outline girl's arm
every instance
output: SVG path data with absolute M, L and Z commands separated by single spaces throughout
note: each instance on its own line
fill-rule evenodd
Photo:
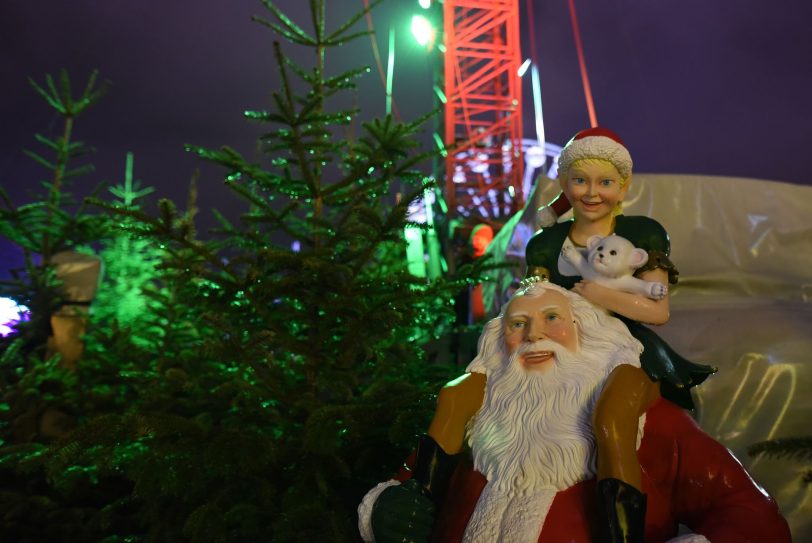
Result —
M 610 311 L 636 321 L 648 324 L 660 325 L 667 323 L 670 317 L 670 310 L 668 296 L 658 301 L 637 294 L 633 294 L 609 288 L 590 281 L 580 281 L 571 289 L 590 301 Z M 660 268 L 656 268 L 642 273 L 639 278 L 668 284 L 668 272 Z

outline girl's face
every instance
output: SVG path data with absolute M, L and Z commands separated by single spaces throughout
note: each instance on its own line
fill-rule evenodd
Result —
M 612 216 L 613 211 L 619 203 L 623 201 L 628 190 L 629 181 L 623 183 L 623 179 L 615 167 L 609 162 L 602 160 L 582 160 L 573 162 L 565 176 L 558 178 L 561 188 L 573 208 L 573 212 L 576 218 L 593 222 L 598 222 Z

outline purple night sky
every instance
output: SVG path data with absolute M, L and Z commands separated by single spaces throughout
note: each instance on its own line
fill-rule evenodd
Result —
M 29 75 L 41 82 L 44 74 L 68 67 L 78 88 L 94 67 L 112 84 L 108 95 L 77 124 L 76 136 L 96 147 L 96 174 L 74 186 L 79 194 L 103 180 L 120 183 L 127 150 L 135 153 L 135 177 L 183 205 L 187 183 L 196 167 L 201 168 L 199 205 L 205 222 L 209 207 L 236 214 L 240 203 L 222 184 L 222 169 L 201 163 L 183 151 L 184 142 L 213 147 L 228 144 L 251 157 L 260 128 L 242 119 L 242 110 L 266 108 L 277 80 L 271 53 L 272 31 L 250 20 L 250 15 L 270 16 L 258 0 L 72 1 L 27 0 L 6 3 L 0 22 L 0 127 L 0 183 L 19 204 L 25 202 L 27 188 L 35 186 L 45 173 L 22 154 L 22 148 L 37 148 L 33 133 L 53 134 L 60 122 L 27 85 Z M 576 0 L 583 42 L 599 123 L 619 132 L 632 152 L 637 172 L 706 174 L 759 178 L 812 185 L 808 144 L 812 139 L 812 31 L 812 4 L 806 0 L 775 2 L 740 0 L 631 1 Z M 534 10 L 547 140 L 561 144 L 588 122 L 566 0 L 534 0 Z M 373 13 L 382 55 L 386 56 L 389 26 L 396 31 L 395 101 L 404 119 L 411 119 L 431 108 L 431 70 L 427 57 L 414 45 L 408 29 L 410 16 L 420 10 L 416 0 L 388 0 Z M 363 38 L 332 53 L 327 62 L 334 69 L 374 63 L 368 38 Z M 358 102 L 364 106 L 364 118 L 384 112 L 384 92 L 376 69 L 360 83 Z M 363 5 L 363 0 L 328 0 L 327 11 L 333 27 Z M 279 0 L 278 4 L 309 30 L 306 1 Z M 525 136 L 532 136 L 532 106 L 528 76 L 525 83 Z M 523 57 L 529 57 L 526 11 L 522 0 Z M 9 258 L 7 246 L 0 240 L 0 273 L 5 274 Z

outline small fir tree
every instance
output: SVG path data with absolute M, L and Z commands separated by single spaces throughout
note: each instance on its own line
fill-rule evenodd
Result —
M 97 86 L 97 71 L 91 74 L 83 91 L 78 97 L 74 97 L 68 72 L 62 70 L 57 81 L 49 73 L 43 86 L 31 79 L 31 86 L 63 120 L 61 135 L 52 138 L 36 133 L 35 138 L 48 152 L 25 151 L 27 156 L 48 170 L 52 179 L 40 182 L 45 192 L 34 192 L 31 204 L 16 206 L 0 186 L 0 234 L 21 248 L 24 259 L 24 268 L 12 270 L 13 280 L 0 282 L 0 295 L 11 298 L 31 311 L 31 320 L 20 323 L 15 339 L 23 342 L 24 352 L 37 347 L 43 355 L 45 342 L 50 332 L 49 318 L 61 302 L 52 262 L 54 255 L 92 243 L 104 236 L 108 226 L 105 216 L 88 212 L 86 204 L 75 199 L 69 191 L 72 181 L 93 172 L 93 164 L 86 163 L 75 166 L 76 161 L 95 151 L 92 147 L 73 138 L 75 121 L 106 92 L 106 86 Z M 91 194 L 96 195 L 104 186 L 100 183 Z
M 74 198 L 70 191 L 73 181 L 94 171 L 86 158 L 94 149 L 74 138 L 75 122 L 105 93 L 105 86 L 97 86 L 97 73 L 93 72 L 81 93 L 75 97 L 68 73 L 62 70 L 57 79 L 47 74 L 43 85 L 31 80 L 32 87 L 62 119 L 61 133 L 53 138 L 38 134 L 34 137 L 46 150 L 25 153 L 50 173 L 50 180 L 40 182 L 43 190 L 33 192 L 31 203 L 16 205 L 1 187 L 0 234 L 19 246 L 23 256 L 23 268 L 11 270 L 13 279 L 0 283 L 0 293 L 31 309 L 31 318 L 16 325 L 14 334 L 0 341 L 0 510 L 4 511 L 0 527 L 4 541 L 67 541 L 80 532 L 87 511 L 93 509 L 85 499 L 73 500 L 74 495 L 49 484 L 42 469 L 44 444 L 74 427 L 81 407 L 76 373 L 60 365 L 58 356 L 45 359 L 47 339 L 51 333 L 51 317 L 63 302 L 53 258 L 61 252 L 75 250 L 104 238 L 110 226 L 106 215 L 91 212 L 85 203 Z M 63 481 L 76 481 L 77 470 L 72 470 Z M 100 184 L 91 194 L 97 194 L 104 186 Z
M 24 268 L 12 270 L 13 280 L 0 282 L 0 294 L 30 309 L 31 317 L 15 325 L 15 333 L 0 340 L 0 382 L 3 388 L 2 416 L 7 421 L 7 432 L 0 441 L 25 442 L 43 433 L 43 417 L 49 414 L 58 418 L 66 416 L 61 410 L 63 384 L 74 379 L 58 365 L 59 359 L 44 360 L 46 342 L 51 332 L 51 318 L 63 302 L 53 260 L 60 252 L 72 250 L 100 239 L 108 232 L 109 220 L 103 215 L 88 212 L 86 205 L 75 200 L 69 191 L 71 182 L 94 171 L 90 163 L 76 165 L 76 161 L 93 151 L 87 144 L 73 139 L 75 120 L 98 100 L 106 89 L 97 85 L 97 73 L 92 73 L 84 89 L 78 97 L 74 97 L 69 75 L 63 70 L 58 79 L 46 74 L 44 86 L 30 79 L 31 86 L 63 120 L 61 135 L 53 138 L 37 134 L 34 138 L 52 153 L 52 157 L 33 151 L 24 151 L 27 155 L 50 172 L 51 180 L 41 182 L 44 191 L 34 193 L 32 203 L 16 206 L 1 187 L 0 233 L 21 248 L 24 259 Z M 102 189 L 100 184 L 92 194 Z
M 155 280 L 155 268 L 161 261 L 160 255 L 149 241 L 131 236 L 124 232 L 107 239 L 100 253 L 104 266 L 105 278 L 95 300 L 93 315 L 93 320 L 105 322 L 114 321 L 118 326 L 126 328 L 133 335 L 132 326 L 147 313 L 147 299 L 142 292 L 143 288 Z M 125 208 L 141 209 L 141 199 L 155 191 L 152 187 L 140 188 L 140 182 L 133 179 L 133 153 L 128 153 L 126 158 L 125 177 L 123 184 L 108 188 L 115 198 L 114 204 Z
M 135 235 L 131 231 L 138 228 L 131 219 L 124 216 L 101 244 L 100 256 L 103 262 L 104 274 L 91 313 L 91 326 L 96 329 L 88 338 L 90 348 L 102 354 L 112 342 L 132 343 L 133 347 L 144 349 L 152 353 L 162 353 L 165 358 L 172 358 L 173 334 L 181 333 L 184 325 L 179 323 L 172 292 L 168 290 L 160 270 L 166 252 L 149 239 Z M 119 208 L 137 210 L 143 210 L 142 199 L 155 191 L 153 187 L 141 188 L 139 181 L 133 179 L 133 154 L 127 153 L 124 182 L 108 189 L 115 198 L 110 204 Z M 196 181 L 193 177 L 190 192 L 189 208 L 191 215 L 195 213 Z M 186 332 L 191 332 L 191 323 L 185 323 Z

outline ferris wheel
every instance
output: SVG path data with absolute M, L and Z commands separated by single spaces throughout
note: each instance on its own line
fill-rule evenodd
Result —
M 550 142 L 540 142 L 534 139 L 524 138 L 517 143 L 518 154 L 521 158 L 521 168 L 522 176 L 518 184 L 519 192 L 511 185 L 506 189 L 502 189 L 491 177 L 491 163 L 485 154 L 476 150 L 467 150 L 456 154 L 454 158 L 454 171 L 451 176 L 456 196 L 454 214 L 460 217 L 479 217 L 485 219 L 496 219 L 508 217 L 522 208 L 515 210 L 516 201 L 523 202 L 532 191 L 534 183 L 541 177 L 555 178 L 557 170 L 561 146 Z M 500 171 L 509 173 L 516 165 L 511 145 L 503 145 L 501 156 L 502 160 Z M 469 177 L 472 173 L 480 178 L 476 187 L 470 187 Z M 488 187 L 486 191 L 480 190 L 482 185 Z M 466 197 L 461 199 L 460 193 Z M 460 189 L 457 184 L 463 185 Z

